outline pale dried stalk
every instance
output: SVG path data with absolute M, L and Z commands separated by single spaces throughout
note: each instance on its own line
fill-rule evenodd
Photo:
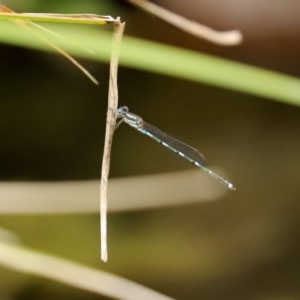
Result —
M 80 289 L 96 293 L 96 294 L 108 296 L 109 298 L 129 300 L 139 299 L 148 300 L 171 300 L 171 298 L 148 288 L 139 284 L 116 275 L 98 270 L 73 262 L 64 259 L 49 255 L 20 246 L 4 242 L 0 240 L 0 265 L 21 272 L 40 276 L 46 278 Z
M 191 170 L 176 172 L 119 178 L 110 179 L 110 185 L 108 194 L 109 202 L 108 212 L 132 211 L 133 210 L 157 209 L 172 206 L 187 205 L 218 200 L 229 191 L 204 173 L 197 170 Z M 99 181 L 95 180 L 87 180 L 83 181 L 41 182 L 0 182 L 0 215 L 11 214 L 32 214 L 77 214 L 94 213 L 99 212 L 99 205 L 94 201 L 99 195 Z M 130 196 L 124 196 L 128 190 L 135 190 Z
M 100 219 L 101 251 L 101 259 L 106 262 L 108 258 L 107 247 L 107 190 L 108 180 L 110 165 L 110 161 L 112 142 L 114 132 L 116 123 L 116 113 L 118 106 L 118 97 L 117 76 L 119 56 L 119 52 L 121 44 L 125 23 L 115 23 L 114 26 L 113 41 L 111 58 L 110 65 L 109 93 L 108 98 L 107 118 L 106 125 L 105 139 L 103 157 L 102 162 L 102 166 L 100 188 Z
M 54 49 L 68 60 L 74 65 L 88 78 L 96 85 L 99 85 L 99 83 L 95 77 L 82 65 L 75 59 L 65 51 L 55 44 L 36 31 L 35 31 L 28 27 L 24 27 L 25 29 L 29 31 L 34 35 L 36 36 L 45 43 L 47 44 Z M 31 22 L 32 24 L 36 26 L 37 25 Z
M 146 0 L 127 0 L 127 1 L 160 18 L 166 22 L 186 32 L 195 36 L 223 46 L 232 46 L 240 44 L 242 41 L 242 33 L 238 30 L 234 30 L 222 32 L 216 31 L 212 29 L 197 22 L 192 21 L 177 14 L 172 12 Z
M 58 52 L 73 64 L 86 76 L 95 84 L 97 85 L 99 84 L 95 77 L 84 67 L 75 59 L 65 51 L 45 37 L 37 31 L 30 27 L 30 25 L 53 35 L 60 39 L 67 40 L 59 35 L 33 22 L 29 19 L 25 20 L 22 20 L 23 14 L 18 14 L 9 8 L 5 6 L 0 4 L 0 15 L 3 17 L 12 16 L 18 17 L 18 19 L 12 19 L 13 22 L 21 26 L 42 41 L 47 44 Z M 59 21 L 53 15 L 45 14 L 25 14 L 29 18 L 34 18 L 34 16 L 39 17 L 41 22 L 44 16 L 44 21 L 51 21 L 51 15 L 52 17 L 52 21 Z M 69 15 L 65 15 L 61 14 L 63 15 L 58 15 L 62 18 L 67 18 L 71 23 L 72 19 Z M 75 23 L 76 19 L 73 15 L 73 22 Z M 80 15 L 77 15 L 77 19 L 78 19 Z M 78 47 L 80 46 L 75 46 Z

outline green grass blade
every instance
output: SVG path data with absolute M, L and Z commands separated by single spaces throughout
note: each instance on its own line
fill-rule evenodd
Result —
M 125 37 L 122 46 L 120 63 L 125 66 L 151 72 L 221 87 L 247 93 L 290 104 L 300 106 L 300 80 L 294 77 L 235 62 L 188 50 L 131 37 Z M 93 55 L 79 48 L 75 48 L 70 44 L 51 39 L 71 54 L 85 58 L 103 61 L 109 61 L 111 45 L 111 34 L 95 27 L 85 28 L 78 26 L 46 26 L 69 39 L 74 43 L 78 43 L 95 52 Z M 35 39 L 27 33 L 21 28 L 9 22 L 0 22 L 0 42 L 29 48 L 50 51 L 54 51 L 46 45 Z

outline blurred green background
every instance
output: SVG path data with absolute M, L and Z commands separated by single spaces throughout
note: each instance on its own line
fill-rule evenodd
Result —
M 210 165 L 216 165 L 224 169 L 237 187 L 237 192 L 229 192 L 220 201 L 147 211 L 109 214 L 109 264 L 102 264 L 99 259 L 99 218 L 98 214 L 84 215 L 0 216 L 0 226 L 17 234 L 25 245 L 124 276 L 178 299 L 300 299 L 299 225 L 300 111 L 298 107 L 239 92 L 121 66 L 119 72 L 119 86 L 120 104 L 125 105 L 151 123 L 203 151 Z M 100 87 L 94 86 L 63 58 L 57 55 L 0 44 L 1 65 L 0 128 L 0 177 L 2 181 L 99 179 L 104 137 L 109 65 L 90 60 L 82 62 L 100 82 Z M 214 55 L 300 77 L 299 19 L 296 12 L 300 9 L 299 1 L 221 1 L 155 1 L 166 8 L 219 30 L 239 29 L 243 32 L 245 41 L 241 46 L 223 48 L 190 36 L 122 1 L 40 1 L 6 1 L 2 3 L 19 12 L 93 13 L 120 16 L 126 23 L 125 34 Z M 188 169 L 192 167 L 125 125 L 115 136 L 112 156 L 111 177 L 151 174 Z M 0 267 L 0 297 L 4 299 L 95 299 L 100 297 L 49 281 L 19 274 Z M 99 30 L 112 30 L 102 25 Z

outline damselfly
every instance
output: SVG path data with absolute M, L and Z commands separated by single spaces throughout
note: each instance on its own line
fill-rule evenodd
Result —
M 205 158 L 203 154 L 196 149 L 168 135 L 159 129 L 152 125 L 146 122 L 139 116 L 130 112 L 127 106 L 123 106 L 118 108 L 117 112 L 117 116 L 120 120 L 117 125 L 116 129 L 123 121 L 140 132 L 148 136 L 156 141 L 185 159 L 193 164 L 216 179 L 229 189 L 236 190 L 236 187 L 231 183 L 211 170 L 204 166 L 205 162 Z

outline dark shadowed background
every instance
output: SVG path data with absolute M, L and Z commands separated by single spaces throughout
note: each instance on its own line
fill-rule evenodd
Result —
M 300 175 L 300 108 L 242 93 L 122 67 L 119 71 L 119 86 L 120 102 L 152 124 L 200 149 L 207 156 L 208 165 L 220 166 L 236 185 L 237 190 L 214 202 L 109 215 L 109 264 L 102 264 L 99 259 L 99 216 L 95 214 L 84 215 L 0 216 L 0 226 L 12 231 L 28 246 L 122 275 L 178 299 L 300 299 L 299 225 Z M 60 56 L 0 44 L 1 65 L 0 122 L 0 177 L 2 181 L 96 179 L 100 177 L 101 160 L 104 137 L 109 64 L 90 61 L 82 62 L 100 80 L 100 88 L 93 85 Z M 201 0 L 194 1 L 156 0 L 157 4 L 218 30 L 240 29 L 244 36 L 244 44 L 234 47 L 220 47 L 188 35 L 122 1 L 41 1 L 19 1 L 7 0 L 2 3 L 19 12 L 94 13 L 121 16 L 126 23 L 125 34 L 199 51 L 296 76 L 300 75 L 300 34 L 299 1 Z M 192 167 L 132 129 L 122 126 L 115 135 L 112 157 L 111 177 L 122 177 L 184 170 Z M 0 297 L 4 299 L 100 299 L 96 296 L 42 279 L 23 275 L 0 268 Z M 133 190 L 123 197 L 129 197 Z

